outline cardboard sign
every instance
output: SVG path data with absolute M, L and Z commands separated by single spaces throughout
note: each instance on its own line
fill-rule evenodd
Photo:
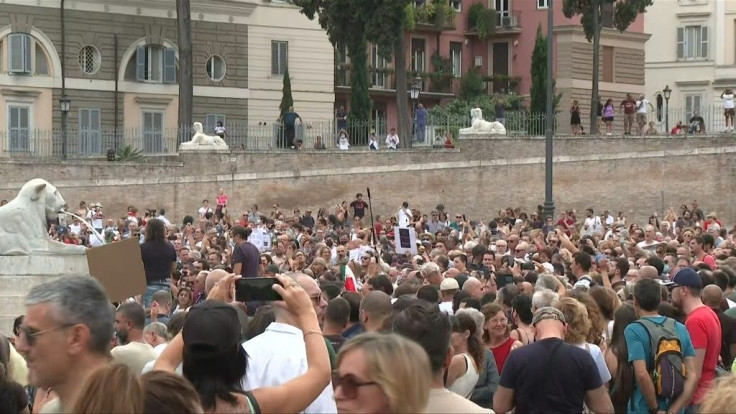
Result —
M 111 301 L 121 301 L 133 296 L 144 294 L 147 285 L 145 275 L 140 246 L 137 239 L 127 239 L 122 241 L 88 249 L 86 253 L 90 274 L 102 284 L 108 296 Z
M 394 228 L 395 238 L 396 254 L 404 254 L 407 252 L 411 252 L 412 255 L 417 255 L 416 236 L 416 232 L 414 228 L 403 228 L 396 226 Z

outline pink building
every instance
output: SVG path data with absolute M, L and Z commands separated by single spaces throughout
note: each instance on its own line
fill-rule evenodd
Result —
M 546 36 L 548 4 L 552 2 L 554 8 L 555 36 L 555 75 L 558 93 L 563 93 L 559 117 L 565 125 L 566 109 L 573 99 L 579 99 L 585 126 L 589 107 L 592 72 L 593 47 L 585 38 L 579 16 L 569 20 L 562 14 L 562 0 L 417 0 L 414 9 L 414 28 L 405 32 L 406 56 L 409 84 L 418 74 L 423 80 L 419 101 L 429 107 L 452 100 L 459 91 L 460 79 L 468 70 L 474 70 L 484 78 L 487 93 L 511 92 L 528 96 L 531 85 L 531 59 L 539 25 Z M 644 93 L 644 44 L 650 36 L 643 33 L 643 19 L 641 15 L 623 34 L 609 28 L 603 28 L 601 39 L 600 96 L 620 101 L 628 93 Z M 371 97 L 373 101 L 372 118 L 377 121 L 376 130 L 381 135 L 385 128 L 396 124 L 396 116 L 394 63 L 380 59 L 374 46 L 369 46 L 369 60 L 371 68 Z M 335 76 L 336 106 L 349 107 L 350 81 L 350 62 L 344 51 L 337 50 Z M 476 17 L 479 7 L 496 10 L 495 33 L 484 37 L 477 28 Z M 439 65 L 435 56 L 438 51 L 450 73 Z M 603 23 L 610 25 L 610 19 L 606 16 Z

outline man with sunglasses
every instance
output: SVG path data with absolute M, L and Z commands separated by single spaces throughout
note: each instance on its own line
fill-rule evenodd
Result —
M 20 331 L 16 345 L 17 350 L 25 356 L 29 371 L 29 380 L 32 385 L 44 389 L 53 389 L 59 397 L 45 405 L 42 412 L 65 412 L 77 397 L 78 392 L 89 374 L 108 363 L 110 342 L 113 336 L 113 309 L 103 288 L 93 277 L 74 276 L 50 281 L 36 286 L 31 289 L 25 301 L 26 311 L 24 323 L 19 327 Z

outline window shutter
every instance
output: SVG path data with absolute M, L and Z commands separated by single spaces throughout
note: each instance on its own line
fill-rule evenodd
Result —
M 700 53 L 701 51 L 700 57 L 705 58 L 707 59 L 709 50 L 708 49 L 708 40 L 709 42 L 708 33 L 708 27 L 706 26 L 702 26 L 701 29 L 701 44 Z
M 176 83 L 177 79 L 176 58 L 175 50 L 171 48 L 168 48 L 163 51 L 164 57 L 164 72 L 163 83 Z
M 20 33 L 8 35 L 9 41 L 9 72 L 14 73 L 27 73 L 30 68 L 30 62 L 25 62 L 31 58 L 28 55 L 26 48 L 26 40 L 30 41 L 30 37 L 28 35 Z
M 679 59 L 683 59 L 684 57 L 685 43 L 685 36 L 684 29 L 683 27 L 679 27 L 678 29 L 677 27 L 677 58 Z
M 80 109 L 79 112 L 79 128 L 80 132 L 86 130 L 90 128 L 90 110 L 88 109 Z
M 147 47 L 143 46 L 138 46 L 136 54 L 136 79 L 139 81 L 146 81 L 146 74 L 147 70 L 146 63 L 146 59 Z
M 278 62 L 279 56 L 279 43 L 274 41 L 272 41 L 271 46 L 272 44 L 271 57 L 271 66 L 272 64 L 271 73 L 273 75 L 278 75 L 279 73 L 279 66 Z
M 279 64 L 280 74 L 284 74 L 288 65 L 288 42 L 281 42 L 279 48 Z

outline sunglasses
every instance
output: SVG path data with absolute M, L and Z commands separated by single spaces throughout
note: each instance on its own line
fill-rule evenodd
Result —
M 59 326 L 40 331 L 32 328 L 26 325 L 21 325 L 18 327 L 19 331 L 19 337 L 23 337 L 30 348 L 35 345 L 38 337 L 48 333 L 68 328 L 73 326 L 76 324 L 64 324 Z
M 348 399 L 353 399 L 357 398 L 357 395 L 360 388 L 365 386 L 378 385 L 376 382 L 368 381 L 370 382 L 359 382 L 355 376 L 349 374 L 341 377 L 338 373 L 333 373 L 332 380 L 333 387 L 336 392 L 338 388 L 342 387 L 342 394 Z

